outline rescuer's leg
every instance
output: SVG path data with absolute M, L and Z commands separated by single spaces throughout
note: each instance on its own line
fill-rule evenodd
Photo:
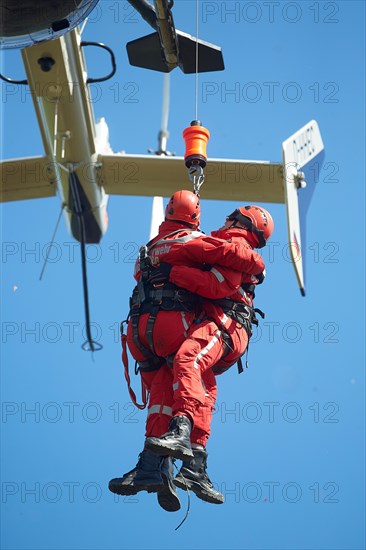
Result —
M 162 489 L 164 484 L 161 472 L 163 458 L 145 449 L 140 454 L 136 467 L 122 476 L 121 478 L 114 478 L 109 483 L 109 490 L 114 493 L 121 495 L 134 495 L 141 491 L 156 492 Z
M 149 390 L 149 399 L 147 413 L 146 428 L 145 437 L 159 437 L 168 431 L 169 427 L 169 423 L 172 417 L 173 391 L 173 376 L 171 367 L 170 369 L 165 363 L 156 373 L 152 379 L 150 373 L 141 373 L 142 378 Z M 149 376 L 151 381 L 148 380 Z
M 205 372 L 215 364 L 223 354 L 224 345 L 221 336 L 221 332 L 213 322 L 207 321 L 197 325 L 192 325 L 188 333 L 188 337 L 179 349 L 175 356 L 173 370 L 173 388 L 174 392 L 173 417 L 169 425 L 169 431 L 161 437 L 148 437 L 146 441 L 146 448 L 160 455 L 167 455 L 183 460 L 193 458 L 190 440 L 190 435 L 194 422 L 194 418 L 198 407 L 205 404 L 206 392 L 202 378 Z
M 192 425 L 191 420 L 186 416 L 174 416 L 169 423 L 169 431 L 160 437 L 148 437 L 145 444 L 146 448 L 159 455 L 168 455 L 181 460 L 184 460 L 193 456 L 190 440 L 191 427 Z
M 207 473 L 207 461 L 208 453 L 203 447 L 201 448 L 193 448 L 193 458 L 183 461 L 183 464 L 179 472 L 174 480 L 176 486 L 187 491 L 187 488 L 195 493 L 197 497 L 209 503 L 220 504 L 224 502 L 224 497 L 220 492 L 216 491 Z
M 224 502 L 224 497 L 220 492 L 216 491 L 207 473 L 207 457 L 206 444 L 210 434 L 212 417 L 217 395 L 216 378 L 211 368 L 203 374 L 202 379 L 206 392 L 206 397 L 205 404 L 198 407 L 194 419 L 194 427 L 191 433 L 191 444 L 194 457 L 184 461 L 181 468 L 174 481 L 179 488 L 186 490 L 187 488 L 193 491 L 198 498 L 210 503 L 219 504 Z
M 109 483 L 109 490 L 116 494 L 129 496 L 134 495 L 141 491 L 153 492 L 157 493 L 158 501 L 161 507 L 167 511 L 176 511 L 180 509 L 180 502 L 173 481 L 173 467 L 171 458 L 159 456 L 145 449 L 140 453 L 138 462 L 135 468 L 128 472 L 121 478 L 114 478 Z
M 180 508 L 180 503 L 178 495 L 174 484 L 173 473 L 173 463 L 171 457 L 164 457 L 162 463 L 161 474 L 164 482 L 163 488 L 158 491 L 157 494 L 158 501 L 161 507 L 167 511 L 178 511 Z

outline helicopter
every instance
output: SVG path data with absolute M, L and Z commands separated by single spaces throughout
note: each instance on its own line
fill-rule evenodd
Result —
M 107 207 L 109 195 L 127 195 L 159 197 L 169 197 L 179 188 L 186 175 L 185 157 L 169 155 L 166 148 L 167 128 L 164 123 L 159 135 L 159 145 L 155 155 L 112 153 L 97 139 L 98 125 L 95 121 L 89 87 L 92 83 L 105 81 L 115 76 L 116 66 L 114 53 L 107 45 L 83 40 L 81 24 L 97 4 L 97 0 L 79 2 L 76 8 L 74 2 L 56 2 L 47 7 L 48 2 L 2 0 L 1 7 L 5 15 L 1 46 L 7 48 L 20 47 L 27 80 L 15 81 L 1 74 L 2 80 L 29 87 L 44 147 L 44 156 L 3 160 L 1 164 L 1 202 L 34 199 L 58 196 L 69 233 L 81 244 L 87 327 L 89 314 L 87 299 L 85 245 L 100 242 L 108 227 Z M 324 159 L 324 146 L 317 121 L 311 120 L 282 143 L 282 160 L 277 162 L 218 158 L 210 158 L 204 173 L 206 183 L 202 197 L 207 199 L 278 203 L 286 204 L 289 249 L 301 294 L 305 296 L 304 242 L 306 231 L 306 216 L 316 184 L 316 178 Z M 178 67 L 186 74 L 225 70 L 221 48 L 176 29 L 172 13 L 173 3 L 166 0 L 154 0 L 154 6 L 145 0 L 129 0 L 130 4 L 155 31 L 151 34 L 129 42 L 126 47 L 130 63 L 134 66 L 167 74 Z M 111 70 L 107 75 L 97 78 L 89 78 L 84 55 L 85 47 L 100 47 L 110 54 Z M 166 122 L 169 90 L 166 85 L 163 101 L 163 118 Z M 156 221 L 157 209 L 153 208 L 152 226 Z M 93 350 L 93 343 L 89 332 L 88 342 Z

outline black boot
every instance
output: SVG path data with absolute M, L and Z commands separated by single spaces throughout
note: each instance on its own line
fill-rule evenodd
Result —
M 157 496 L 159 504 L 164 510 L 169 511 L 178 511 L 180 508 L 180 502 L 173 480 L 173 465 L 171 457 L 164 457 L 162 463 L 161 474 L 163 479 L 164 485 L 163 489 L 158 491 Z
M 109 490 L 114 493 L 121 495 L 134 495 L 141 491 L 145 490 L 148 492 L 157 492 L 164 489 L 165 483 L 162 476 L 162 470 L 163 458 L 145 449 L 140 453 L 138 462 L 135 468 L 123 475 L 123 478 L 114 478 L 109 483 Z
M 145 447 L 152 452 L 162 456 L 167 455 L 182 460 L 186 460 L 193 457 L 190 440 L 191 423 L 188 417 L 184 416 L 176 416 L 171 419 L 169 426 L 170 431 L 159 438 L 155 437 L 148 437 L 145 442 Z
M 187 488 L 195 493 L 197 497 L 207 502 L 216 504 L 220 504 L 224 502 L 224 496 L 219 492 L 214 489 L 213 485 L 208 476 L 206 471 L 207 465 L 207 458 L 208 454 L 205 449 L 193 449 L 194 458 L 183 462 L 183 464 L 179 472 L 174 480 L 176 486 L 187 491 Z

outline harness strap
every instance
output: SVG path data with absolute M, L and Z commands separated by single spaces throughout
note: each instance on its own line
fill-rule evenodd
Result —
M 230 311 L 236 311 L 250 315 L 253 310 L 253 308 L 247 304 L 227 298 L 223 298 L 223 299 L 216 300 L 212 300 L 210 301 L 222 308 L 226 313 Z
M 136 376 L 139 372 L 144 372 L 144 373 L 148 372 L 152 372 L 159 369 L 162 365 L 164 363 L 164 359 L 156 357 L 159 361 L 160 362 L 153 363 L 149 360 L 136 362 L 135 368 L 135 372 Z
M 145 334 L 150 348 L 153 354 L 155 354 L 155 351 L 153 341 L 153 331 L 159 308 L 158 306 L 155 306 L 152 310 L 148 318 L 147 324 L 146 327 L 146 332 Z
M 148 372 L 159 369 L 166 360 L 156 355 L 154 346 L 153 333 L 155 322 L 158 314 L 160 310 L 167 311 L 193 311 L 197 304 L 197 300 L 194 301 L 194 295 L 188 291 L 183 290 L 170 283 L 152 286 L 146 280 L 143 284 L 140 280 L 137 286 L 136 286 L 130 299 L 130 311 L 129 315 L 131 319 L 133 342 L 142 355 L 147 359 L 143 362 L 139 362 L 139 371 Z M 147 322 L 145 335 L 148 347 L 144 346 L 141 341 L 139 336 L 138 329 L 140 315 L 145 313 L 150 313 Z
M 265 313 L 261 310 L 258 308 L 254 308 L 254 312 L 253 316 L 256 322 L 256 324 L 253 320 L 254 324 L 258 325 L 258 320 L 255 316 L 255 313 L 258 313 L 261 317 L 263 320 L 265 317 Z
M 241 358 L 240 356 L 237 362 L 238 374 L 240 374 L 244 371 Z M 248 344 L 249 346 L 249 343 Z M 248 349 L 248 346 L 247 347 Z
M 176 238 L 172 238 L 173 236 L 182 232 L 182 229 L 179 229 L 172 232 L 157 241 L 153 242 L 153 240 L 148 242 L 146 246 L 149 253 L 156 247 L 166 244 L 183 244 L 197 238 L 204 236 L 204 234 L 200 231 L 191 231 L 184 236 Z
M 156 355 L 142 344 L 138 334 L 139 312 L 138 310 L 131 314 L 131 321 L 133 341 L 136 346 L 140 352 L 146 359 L 146 361 L 138 362 L 139 366 L 138 370 L 147 372 L 149 371 L 158 370 L 165 360 Z M 153 327 L 156 317 L 156 315 L 150 324 L 152 325 L 147 327 L 149 331 L 149 338 L 147 334 L 147 339 L 150 347 L 152 344 L 152 335 Z M 149 316 L 148 324 L 149 326 L 150 318 Z M 152 350 L 154 349 L 152 346 Z
M 151 353 L 148 349 L 144 347 L 139 338 L 138 333 L 138 328 L 139 316 L 138 312 L 135 312 L 131 314 L 131 322 L 133 335 L 133 339 L 134 343 L 140 352 L 146 357 L 150 358 Z
M 123 332 L 123 324 L 121 324 L 121 334 L 122 356 L 122 362 L 124 366 L 124 375 L 126 380 L 129 393 L 131 400 L 135 406 L 141 410 L 145 409 L 147 404 L 148 398 L 148 394 L 146 386 L 141 377 L 142 402 L 142 404 L 138 404 L 136 396 L 131 386 L 131 382 L 129 374 L 129 370 L 127 348 L 127 336 Z
M 248 358 L 250 339 L 252 335 L 252 324 L 258 326 L 258 320 L 255 313 L 257 313 L 263 318 L 265 318 L 265 314 L 260 309 L 252 307 L 246 304 L 225 298 L 220 300 L 210 300 L 214 303 L 221 307 L 226 314 L 240 324 L 248 334 L 248 342 L 247 347 L 244 353 L 246 353 L 246 368 L 248 368 Z M 225 328 L 224 327 L 222 336 L 226 346 L 226 352 L 224 352 L 224 358 L 231 348 L 232 349 L 228 342 L 231 339 L 229 334 L 225 332 Z M 237 359 L 238 373 L 240 374 L 244 371 L 241 357 Z M 228 369 L 222 369 L 218 368 L 216 372 L 221 373 Z
M 246 304 L 225 298 L 220 300 L 213 300 L 212 302 L 216 304 L 223 309 L 226 314 L 242 325 L 247 332 L 250 339 L 252 332 L 252 324 L 258 325 L 258 320 L 255 315 L 257 311 L 263 318 L 264 314 L 261 310 L 255 309 L 250 306 Z

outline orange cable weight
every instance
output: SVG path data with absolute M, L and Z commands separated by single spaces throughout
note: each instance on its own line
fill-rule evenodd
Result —
M 195 119 L 183 132 L 183 137 L 185 141 L 186 147 L 184 158 L 186 167 L 189 168 L 198 164 L 201 168 L 205 168 L 207 161 L 207 156 L 206 149 L 210 134 L 209 130 L 201 126 L 201 122 Z

